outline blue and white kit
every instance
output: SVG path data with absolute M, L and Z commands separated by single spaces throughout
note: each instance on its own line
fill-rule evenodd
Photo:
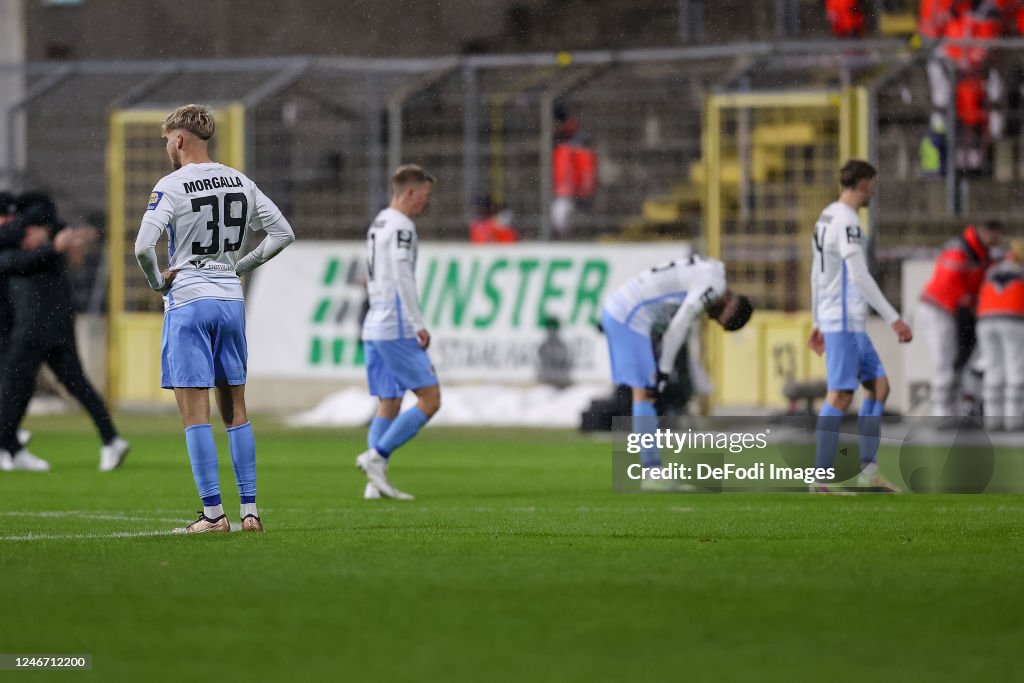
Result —
M 427 353 L 419 345 L 416 333 L 425 328 L 418 300 L 415 276 L 418 242 L 415 225 L 406 215 L 395 209 L 387 208 L 380 212 L 369 227 L 367 235 L 367 265 L 369 309 L 363 324 L 362 336 L 364 341 L 368 382 L 371 395 L 383 398 L 399 398 L 406 391 L 439 384 Z
M 223 383 L 234 385 L 245 384 L 247 353 L 245 335 L 245 312 L 240 277 L 266 262 L 294 240 L 293 230 L 276 206 L 241 172 L 216 162 L 188 164 L 159 180 L 151 194 L 135 245 L 136 256 L 151 288 L 162 291 L 165 282 L 157 262 L 156 246 L 165 231 L 168 235 L 168 269 L 178 272 L 164 297 L 165 313 L 162 359 L 162 387 L 211 387 Z M 266 232 L 267 237 L 247 256 L 238 258 L 247 230 Z
M 695 319 L 710 306 L 718 301 L 726 290 L 725 268 L 723 263 L 714 259 L 692 256 L 687 258 L 662 264 L 633 277 L 609 296 L 602 309 L 601 321 L 608 343 L 614 383 L 640 388 L 654 386 L 658 370 L 668 375 L 672 370 L 677 356 Z M 652 325 L 662 321 L 670 321 L 663 336 L 660 358 L 655 359 L 650 337 Z
M 828 388 L 836 390 L 853 390 L 862 382 L 882 377 L 885 373 L 878 355 L 866 333 L 868 306 L 877 311 L 890 325 L 899 319 L 899 314 L 885 298 L 868 269 L 864 251 L 862 230 L 857 212 L 845 203 L 837 201 L 825 208 L 815 225 L 813 243 L 813 261 L 811 271 L 812 309 L 815 326 L 824 336 Z

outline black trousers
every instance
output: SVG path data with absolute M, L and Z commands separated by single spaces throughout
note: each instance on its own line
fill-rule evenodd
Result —
M 50 344 L 30 339 L 14 340 L 7 351 L 5 361 L 6 365 L 0 405 L 0 448 L 15 454 L 20 448 L 17 433 L 35 389 L 35 381 L 41 365 L 45 362 L 68 391 L 88 412 L 96 427 L 104 444 L 108 443 L 118 435 L 111 417 L 102 399 L 85 375 L 72 337 Z

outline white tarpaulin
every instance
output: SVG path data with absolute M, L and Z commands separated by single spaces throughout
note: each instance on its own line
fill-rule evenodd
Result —
M 459 386 L 442 388 L 442 408 L 430 422 L 436 426 L 517 426 L 579 428 L 581 414 L 595 398 L 606 398 L 613 392 L 609 384 L 595 385 L 578 385 L 562 390 L 547 386 L 519 387 L 496 385 Z M 293 426 L 317 426 L 354 427 L 365 426 L 376 412 L 378 402 L 363 389 L 349 388 L 330 395 L 312 409 L 289 418 L 288 422 Z M 406 394 L 403 410 L 415 404 L 416 397 L 411 392 Z

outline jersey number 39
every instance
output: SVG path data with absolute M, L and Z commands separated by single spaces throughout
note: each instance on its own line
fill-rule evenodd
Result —
M 241 193 L 225 193 L 223 197 L 223 211 L 221 211 L 218 197 L 214 195 L 192 198 L 191 203 L 193 212 L 199 213 L 208 205 L 211 213 L 210 219 L 206 224 L 207 229 L 211 232 L 209 243 L 204 245 L 201 241 L 193 241 L 191 246 L 193 255 L 200 256 L 207 256 L 225 252 L 237 251 L 241 247 L 244 235 L 244 229 L 247 223 L 248 203 L 245 195 Z M 233 240 L 229 237 L 225 238 L 221 244 L 221 237 L 222 217 L 224 228 L 238 228 L 237 237 Z M 233 203 L 241 206 L 236 215 L 232 214 Z

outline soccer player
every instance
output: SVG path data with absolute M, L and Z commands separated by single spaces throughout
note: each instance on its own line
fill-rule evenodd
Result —
M 209 389 L 215 388 L 218 407 L 228 433 L 230 452 L 241 500 L 241 530 L 259 532 L 264 529 L 256 507 L 255 439 L 246 412 L 244 395 L 247 365 L 244 300 L 240 277 L 270 260 L 295 240 L 292 228 L 276 206 L 241 172 L 210 160 L 207 146 L 215 130 L 214 117 L 206 106 L 191 104 L 175 109 L 163 122 L 162 132 L 173 171 L 158 182 L 152 192 L 135 245 L 135 254 L 151 288 L 163 294 L 165 306 L 162 347 L 162 387 L 173 389 L 185 429 L 186 444 L 203 510 L 196 521 L 174 533 L 227 532 L 231 529 L 223 509 L 218 478 L 217 452 L 210 421 Z M 266 231 L 266 237 L 244 258 L 237 257 L 247 229 Z M 169 262 L 167 270 L 159 271 L 155 247 L 164 232 L 168 233 Z
M 394 451 L 415 436 L 440 407 L 440 386 L 427 352 L 430 341 L 419 306 L 415 277 L 418 237 L 412 219 L 422 216 L 429 207 L 434 178 L 421 167 L 410 164 L 398 167 L 391 179 L 392 195 L 390 206 L 379 213 L 370 226 L 367 233 L 369 310 L 364 320 L 362 333 L 370 394 L 378 398 L 378 410 L 370 425 L 367 441 L 368 449 L 357 457 L 356 464 L 368 477 L 363 497 L 409 500 L 414 497 L 397 489 L 387 479 L 389 458 Z M 399 414 L 402 398 L 407 390 L 413 391 L 418 399 L 416 405 Z
M 635 276 L 611 294 L 603 305 L 600 321 L 608 342 L 613 380 L 618 385 L 627 384 L 632 390 L 633 431 L 637 433 L 653 432 L 657 427 L 656 399 L 675 365 L 677 355 L 685 341 L 692 323 L 704 312 L 730 332 L 741 329 L 754 312 L 750 300 L 727 289 L 724 263 L 695 255 L 654 267 Z M 661 341 L 660 357 L 656 359 L 651 339 L 651 329 L 655 321 L 670 321 Z M 645 469 L 662 465 L 657 447 L 641 451 L 641 464 Z M 658 488 L 663 481 L 643 478 L 644 487 Z
M 872 306 L 892 328 L 901 343 L 911 342 L 913 332 L 883 295 L 868 269 L 857 210 L 868 205 L 874 194 L 877 181 L 877 170 L 866 161 L 851 159 L 840 170 L 841 193 L 838 200 L 825 208 L 814 227 L 811 281 L 814 328 L 809 341 L 810 348 L 819 355 L 825 354 L 828 392 L 817 422 L 815 467 L 832 468 L 838 446 L 840 421 L 850 405 L 858 384 L 864 387 L 865 397 L 860 408 L 858 424 L 861 466 L 860 485 L 895 491 L 895 487 L 880 475 L 876 461 L 879 443 L 881 418 L 890 387 L 880 360 L 866 332 L 867 306 Z M 810 487 L 816 492 L 841 493 L 827 482 L 818 482 Z

